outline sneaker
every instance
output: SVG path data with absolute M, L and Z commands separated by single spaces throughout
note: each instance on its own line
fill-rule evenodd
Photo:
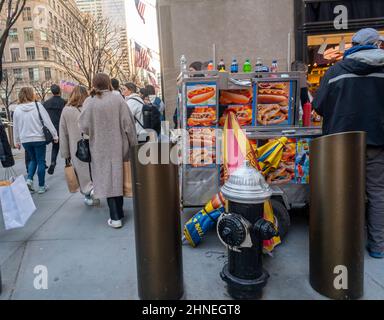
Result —
M 55 168 L 56 164 L 51 164 L 49 168 L 48 167 L 48 171 L 47 171 L 49 175 L 53 175 L 54 173 Z
M 35 192 L 35 190 L 33 186 L 33 180 L 29 179 L 28 179 L 26 183 L 30 192 L 33 193 Z
M 48 186 L 42 186 L 44 187 L 39 187 L 38 192 L 38 194 L 42 194 L 48 191 Z
M 123 224 L 122 225 L 122 220 L 113 220 L 109 219 L 108 221 L 108 225 L 113 228 L 121 228 Z
M 372 251 L 368 248 L 367 248 L 369 255 L 373 258 L 379 259 L 383 259 L 384 257 L 384 252 L 378 252 Z
M 99 199 L 95 199 L 91 197 L 93 196 L 85 196 L 84 201 L 85 204 L 89 206 L 96 206 L 100 205 L 100 201 Z

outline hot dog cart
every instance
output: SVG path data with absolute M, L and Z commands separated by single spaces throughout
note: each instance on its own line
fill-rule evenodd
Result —
M 212 71 L 182 72 L 178 90 L 178 127 L 187 131 L 187 135 L 182 135 L 183 153 L 183 163 L 180 167 L 181 204 L 183 208 L 203 206 L 214 194 L 218 193 L 223 181 L 223 172 L 221 162 L 222 130 L 224 126 L 225 116 L 229 110 L 235 113 L 238 121 L 255 148 L 262 145 L 272 139 L 286 137 L 288 141 L 285 146 L 283 156 L 278 168 L 265 177 L 273 189 L 272 202 L 277 219 L 289 224 L 288 210 L 295 207 L 303 207 L 308 203 L 309 161 L 309 143 L 310 139 L 321 135 L 321 126 L 303 127 L 299 123 L 300 89 L 300 73 L 296 72 L 274 73 L 234 73 Z

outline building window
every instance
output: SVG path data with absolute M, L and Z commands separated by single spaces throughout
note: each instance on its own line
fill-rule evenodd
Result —
M 32 21 L 31 8 L 29 7 L 25 7 L 23 10 L 22 14 L 23 20 L 24 21 Z
M 29 28 L 24 28 L 24 39 L 27 43 L 27 41 L 32 41 L 34 40 L 33 33 L 33 28 L 31 27 L 27 27 Z
M 43 30 L 41 30 L 40 33 L 40 37 L 42 41 L 47 41 L 48 39 L 47 32 Z
M 51 68 L 47 67 L 44 68 L 45 76 L 45 80 L 48 81 L 52 79 L 51 70 Z
M 11 56 L 12 62 L 15 62 L 19 61 L 20 57 L 20 53 L 19 48 L 14 48 L 10 49 L 11 52 Z
M 35 58 L 35 48 L 33 47 L 28 47 L 26 48 L 27 60 L 35 60 L 36 56 Z
M 49 23 L 52 27 L 53 20 L 53 17 L 52 12 L 49 12 Z
M 23 79 L 22 69 L 18 68 L 19 69 L 13 69 L 13 74 L 16 81 L 22 81 Z
M 42 48 L 43 58 L 45 60 L 49 60 L 49 48 L 44 47 Z
M 56 30 L 58 27 L 58 21 L 56 16 L 54 18 L 55 26 Z
M 11 30 L 10 28 L 9 34 L 9 38 L 10 42 L 18 42 L 18 35 L 17 28 L 12 28 Z
M 29 80 L 32 81 L 38 81 L 39 79 L 39 69 L 37 68 L 30 68 L 28 69 L 29 73 Z

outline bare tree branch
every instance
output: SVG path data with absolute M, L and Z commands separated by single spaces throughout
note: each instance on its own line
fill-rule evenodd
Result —
M 16 99 L 12 99 L 17 83 L 17 81 L 13 75 L 8 72 L 7 72 L 3 78 L 3 80 L 0 84 L 0 95 L 1 101 L 4 106 L 6 110 L 8 120 L 11 121 L 10 112 L 9 107 L 10 109 L 10 106 L 17 102 L 17 97 Z
M 99 72 L 103 72 L 113 77 L 119 73 L 124 60 L 128 60 L 126 54 L 120 44 L 119 33 L 112 29 L 111 22 L 107 19 L 97 19 L 90 15 L 86 15 L 81 18 L 81 23 L 79 27 L 71 26 L 72 30 L 71 34 L 66 36 L 62 33 L 55 33 L 53 41 L 56 48 L 58 62 L 74 80 L 91 88 L 94 75 Z M 76 64 L 77 71 L 73 69 L 72 63 L 68 63 L 68 59 Z
M 0 38 L 0 57 L 4 56 L 3 55 L 6 43 L 10 30 L 20 16 L 24 9 L 27 0 L 0 0 L 0 16 L 2 20 L 5 15 L 6 17 L 5 22 L 5 28 Z M 2 64 L 2 60 L 0 60 L 0 82 L 2 82 L 3 77 Z M 4 5 L 7 4 L 7 6 Z

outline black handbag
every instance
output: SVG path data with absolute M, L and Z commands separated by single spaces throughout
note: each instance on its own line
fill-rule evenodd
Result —
M 89 139 L 84 139 L 84 135 L 82 133 L 82 139 L 78 141 L 77 146 L 76 156 L 80 161 L 90 163 L 91 161 L 91 156 L 89 143 Z
M 43 132 L 46 142 L 47 145 L 53 142 L 53 136 L 49 129 L 46 127 L 41 115 L 38 104 L 35 100 L 35 102 L 38 112 L 40 121 L 41 121 L 43 128 Z

